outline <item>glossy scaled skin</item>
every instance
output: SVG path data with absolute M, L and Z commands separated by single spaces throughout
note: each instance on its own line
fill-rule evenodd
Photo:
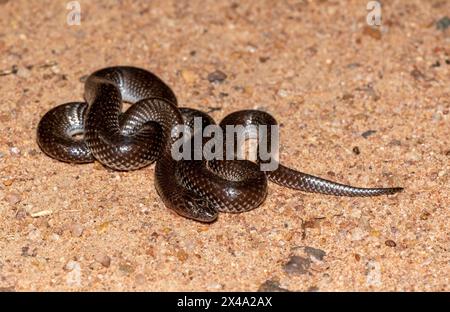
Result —
M 269 180 L 280 185 L 294 189 L 304 191 L 339 196 L 375 196 L 380 195 L 393 194 L 403 189 L 398 187 L 390 188 L 361 188 L 337 183 L 307 174 L 291 169 L 279 164 L 277 169 L 273 171 L 265 171 Z M 251 110 L 245 110 L 236 112 L 230 114 L 223 119 L 220 124 L 223 128 L 227 125 L 242 125 L 246 126 L 253 125 L 277 125 L 276 120 L 269 114 L 263 111 Z M 270 147 L 270 131 L 268 137 L 269 137 L 268 144 Z
M 37 141 L 42 150 L 51 157 L 62 161 L 76 163 L 87 163 L 96 160 L 115 170 L 136 170 L 156 161 L 155 174 L 155 187 L 166 206 L 182 216 L 203 222 L 213 222 L 217 217 L 219 212 L 244 212 L 258 207 L 267 196 L 267 179 L 284 186 L 304 191 L 343 196 L 371 196 L 396 193 L 402 188 L 359 188 L 340 184 L 296 171 L 279 165 L 277 170 L 264 172 L 259 170 L 259 165 L 247 160 L 215 161 L 197 160 L 174 160 L 171 155 L 171 147 L 175 140 L 170 134 L 174 125 L 185 124 L 191 126 L 195 116 L 203 117 L 203 127 L 214 122 L 213 118 L 202 112 L 187 108 L 178 108 L 176 97 L 170 88 L 155 75 L 142 69 L 131 67 L 110 67 L 98 71 L 89 76 L 85 85 L 85 98 L 87 103 L 77 102 L 63 104 L 49 111 L 40 121 L 37 131 Z M 223 128 L 227 125 L 276 125 L 276 121 L 269 113 L 253 110 L 246 110 L 233 113 L 224 118 L 220 124 Z M 122 100 L 133 104 L 126 112 L 122 113 Z M 81 139 L 74 138 L 78 134 L 85 134 Z

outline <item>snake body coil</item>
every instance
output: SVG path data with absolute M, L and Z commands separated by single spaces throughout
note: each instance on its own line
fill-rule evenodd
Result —
M 152 73 L 135 67 L 110 67 L 95 72 L 88 77 L 85 84 L 85 102 L 72 102 L 55 107 L 45 114 L 38 125 L 37 134 L 37 141 L 42 150 L 51 157 L 62 161 L 76 163 L 87 163 L 96 160 L 115 170 L 135 170 L 146 166 L 156 161 L 155 174 L 155 185 L 158 193 L 167 207 L 188 218 L 204 222 L 210 222 L 216 219 L 219 212 L 242 212 L 256 208 L 263 202 L 267 194 L 267 180 L 298 190 L 341 196 L 371 196 L 396 193 L 403 188 L 359 188 L 341 184 L 296 171 L 280 164 L 275 171 L 261 171 L 258 164 L 247 160 L 175 160 L 170 153 L 176 138 L 171 135 L 171 130 L 179 124 L 192 125 L 194 117 L 201 117 L 205 125 L 214 124 L 214 120 L 205 113 L 189 108 L 179 108 L 174 93 L 165 83 Z M 262 125 L 277 125 L 276 120 L 266 112 L 254 110 L 246 110 L 232 113 L 223 119 L 220 125 L 224 130 L 227 125 L 243 125 L 244 127 Z M 129 109 L 122 113 L 122 102 L 128 102 L 132 104 Z

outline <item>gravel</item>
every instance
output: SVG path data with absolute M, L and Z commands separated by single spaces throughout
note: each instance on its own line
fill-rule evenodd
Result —
M 320 261 L 322 261 L 325 256 L 326 256 L 326 252 L 320 249 L 315 248 L 307 246 L 307 247 L 304 248 L 305 252 L 309 255 Z
M 5 197 L 5 199 L 9 204 L 14 205 L 19 203 L 22 199 L 20 194 L 15 192 L 14 192 L 7 194 Z
M 363 136 L 361 137 L 367 138 L 372 135 L 376 133 L 378 131 L 374 130 L 368 130 L 366 131 L 361 134 Z
M 66 282 L 67 286 L 72 287 L 80 287 L 81 285 L 81 266 L 78 261 L 71 260 L 65 265 L 64 269 L 68 272 L 66 276 Z
M 17 156 L 18 154 L 19 156 L 21 152 L 19 148 L 15 147 L 11 147 L 10 149 L 10 153 Z
M 110 266 L 111 262 L 111 258 L 107 255 L 103 253 L 100 253 L 95 256 L 95 260 L 103 266 L 103 267 L 108 268 Z
M 450 18 L 447 16 L 444 17 L 440 19 L 440 20 L 436 22 L 436 28 L 439 30 L 444 30 L 450 27 Z
M 225 73 L 219 70 L 216 70 L 216 71 L 209 73 L 207 78 L 210 83 L 221 83 L 226 80 L 227 76 Z
M 289 290 L 281 287 L 277 281 L 270 280 L 266 280 L 264 283 L 259 286 L 258 291 L 259 292 L 289 292 Z
M 72 235 L 72 236 L 77 237 L 81 237 L 83 233 L 84 229 L 81 224 L 75 223 L 70 226 L 70 231 Z
M 300 275 L 305 274 L 307 273 L 309 269 L 311 264 L 311 260 L 310 259 L 298 256 L 292 256 L 289 261 L 285 264 L 283 269 L 287 274 L 292 275 Z

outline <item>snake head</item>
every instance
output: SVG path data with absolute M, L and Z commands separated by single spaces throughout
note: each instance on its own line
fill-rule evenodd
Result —
M 182 196 L 183 200 L 178 207 L 177 211 L 182 215 L 188 218 L 207 223 L 213 222 L 217 219 L 218 213 L 217 209 L 215 209 L 211 203 L 204 198 L 197 196 L 194 194 L 187 193 Z

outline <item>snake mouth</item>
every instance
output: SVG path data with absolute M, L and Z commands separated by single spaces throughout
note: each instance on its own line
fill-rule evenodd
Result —
M 203 198 L 193 196 L 193 194 L 185 194 L 182 205 L 177 210 L 178 213 L 186 217 L 202 223 L 211 223 L 217 220 L 218 214 L 218 210 L 213 207 L 210 202 Z

